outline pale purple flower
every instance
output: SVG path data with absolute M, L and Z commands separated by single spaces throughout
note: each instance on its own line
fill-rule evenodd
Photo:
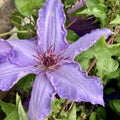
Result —
M 77 41 L 71 44 L 68 44 L 65 38 L 66 36 L 66 31 L 64 27 L 65 15 L 63 9 L 63 5 L 60 0 L 47 0 L 44 6 L 39 12 L 39 16 L 37 22 L 37 37 L 32 39 L 26 40 L 9 40 L 7 41 L 0 39 L 0 89 L 4 91 L 9 90 L 14 85 L 23 77 L 33 72 L 36 76 L 35 82 L 34 82 L 30 101 L 29 105 L 28 114 L 29 120 L 43 120 L 51 111 L 50 105 L 54 95 L 57 93 L 61 98 L 65 98 L 69 100 L 73 100 L 79 102 L 83 101 L 87 102 L 91 102 L 93 104 L 97 104 L 104 105 L 103 96 L 103 87 L 100 79 L 96 77 L 91 76 L 93 77 L 87 76 L 87 72 L 83 72 L 79 64 L 74 61 L 75 56 L 86 50 L 94 44 L 95 44 L 98 39 L 103 35 L 107 38 L 112 32 L 107 28 L 95 30 L 88 34 L 82 37 Z

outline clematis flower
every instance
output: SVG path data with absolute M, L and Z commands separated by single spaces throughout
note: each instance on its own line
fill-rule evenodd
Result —
M 106 28 L 102 29 L 98 29 L 91 32 L 91 33 L 87 34 L 82 37 L 77 41 L 71 44 L 67 43 L 66 38 L 65 40 L 66 35 L 66 31 L 64 25 L 65 19 L 65 15 L 63 9 L 63 5 L 61 0 L 47 0 L 44 6 L 39 12 L 39 16 L 37 22 L 37 37 L 27 40 L 10 40 L 6 41 L 0 38 L 0 89 L 3 91 L 7 91 L 12 87 L 23 77 L 33 72 L 36 76 L 33 86 L 31 97 L 29 105 L 28 114 L 29 120 L 42 120 L 50 114 L 51 110 L 50 106 L 54 96 L 57 93 L 61 98 L 65 98 L 69 100 L 73 100 L 79 102 L 83 101 L 87 102 L 91 102 L 93 104 L 97 104 L 104 105 L 103 96 L 103 87 L 100 79 L 96 77 L 92 76 L 88 76 L 86 72 L 82 71 L 80 65 L 74 60 L 75 56 L 86 50 L 92 46 L 104 34 L 106 40 L 111 33 L 111 31 Z

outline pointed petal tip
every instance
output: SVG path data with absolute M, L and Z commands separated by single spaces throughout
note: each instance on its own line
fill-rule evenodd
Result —
M 91 33 L 97 32 L 96 33 L 98 32 L 101 36 L 102 34 L 105 35 L 106 39 L 112 34 L 114 33 L 108 28 L 103 28 L 101 29 L 96 29 L 91 31 Z
M 94 105 L 98 104 L 103 106 L 104 108 L 105 105 L 104 100 L 100 98 L 100 100 L 98 97 L 98 101 L 94 102 L 92 102 L 90 103 Z
M 86 73 L 79 69 L 78 70 L 79 66 L 77 67 L 78 64 L 74 63 L 66 63 L 60 68 L 54 72 L 47 73 L 47 75 L 50 79 L 51 83 L 54 87 L 58 94 L 61 98 L 65 98 L 69 100 L 73 100 L 77 102 L 83 102 L 81 101 L 87 102 L 91 102 L 93 104 L 97 104 L 104 105 L 103 96 L 103 86 L 100 79 L 96 77 L 92 76 L 87 76 Z
M 101 95 L 97 96 L 97 100 L 96 98 L 94 99 L 93 97 L 91 102 L 90 100 L 91 104 L 96 105 L 96 104 L 104 106 L 105 105 L 103 97 L 103 92 Z
M 100 38 L 100 37 L 104 35 L 106 39 L 113 33 L 110 29 L 106 28 L 102 28 L 104 29 L 97 29 L 93 30 L 89 33 L 88 33 L 83 36 L 79 38 L 81 39 L 79 39 L 75 42 L 70 45 L 66 50 L 64 54 L 64 56 L 70 58 L 68 59 L 72 60 L 76 57 L 75 56 L 88 49 L 96 43 Z
M 64 25 L 66 17 L 65 16 L 63 8 L 63 2 L 62 4 L 61 0 L 47 0 L 45 3 L 43 8 L 39 10 L 39 16 L 37 22 L 37 27 L 38 43 L 42 51 L 44 52 L 52 46 L 55 46 L 55 51 L 56 53 L 62 51 L 60 50 L 64 50 L 68 45 L 66 39 L 65 40 L 66 35 L 66 31 Z
M 86 76 L 89 80 L 92 79 L 93 80 L 94 85 L 96 85 L 96 90 L 97 90 L 98 94 L 96 94 L 96 96 L 93 96 L 93 97 L 90 102 L 95 105 L 97 104 L 104 106 L 104 99 L 103 99 L 103 85 L 100 78 L 95 76 L 89 76 L 87 75 L 87 72 L 85 72 L 86 73 Z M 94 97 L 95 97 L 95 98 Z

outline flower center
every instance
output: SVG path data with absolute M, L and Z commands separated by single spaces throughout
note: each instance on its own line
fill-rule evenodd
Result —
M 42 64 L 43 62 L 44 66 L 49 67 L 56 64 L 57 62 L 53 57 L 47 56 L 43 56 L 42 60 Z
M 37 56 L 33 56 L 36 58 L 37 65 L 36 63 L 35 67 L 40 67 L 46 70 L 47 69 L 51 69 L 49 70 L 54 69 L 58 69 L 56 68 L 60 67 L 61 63 L 62 58 L 63 59 L 62 55 L 58 54 L 57 56 L 54 52 L 53 50 L 52 52 L 50 48 L 49 50 L 48 50 L 44 53 L 37 52 Z
M 37 63 L 36 63 L 35 67 L 38 67 L 39 69 L 39 67 L 46 71 L 46 70 L 50 70 L 57 69 L 62 65 L 64 60 L 66 60 L 66 58 L 63 58 L 63 54 L 62 53 L 58 54 L 57 55 L 54 51 L 54 49 L 52 49 L 52 46 L 51 48 L 47 50 L 47 51 L 43 53 L 39 51 L 37 51 L 37 55 L 35 56 L 34 56 Z

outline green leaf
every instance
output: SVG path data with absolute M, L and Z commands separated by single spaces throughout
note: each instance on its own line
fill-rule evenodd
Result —
M 116 114 L 120 116 L 120 100 L 116 99 L 117 100 L 111 100 L 109 103 L 109 104 L 111 108 Z
M 36 27 L 35 19 L 30 20 L 30 16 L 29 18 L 26 18 L 27 20 L 27 22 L 25 21 L 25 16 L 24 16 L 18 11 L 16 11 L 12 14 L 11 19 L 11 20 L 14 25 L 18 30 L 19 31 L 27 31 L 25 32 L 18 32 L 17 35 L 19 39 L 25 39 L 34 38 L 32 37 L 36 36 L 36 32 L 35 25 Z
M 79 39 L 79 37 L 76 33 L 71 30 L 68 30 L 67 33 L 67 38 L 68 42 L 73 42 Z
M 116 42 L 119 43 L 120 43 L 120 34 L 118 34 L 115 39 Z
M 4 111 L 7 117 L 11 112 L 13 112 L 13 110 L 17 108 L 16 107 L 15 105 L 10 103 L 6 103 L 0 100 L 0 105 L 3 111 L 3 113 Z
M 17 84 L 17 86 L 25 91 L 27 91 L 32 87 L 31 84 L 34 80 L 35 76 L 33 74 L 29 74 L 31 75 L 28 75 L 21 79 Z
M 11 21 L 17 29 L 20 29 L 22 27 L 21 23 L 23 22 L 24 16 L 22 14 L 21 15 L 19 11 L 14 11 L 12 14 L 10 19 Z
M 19 119 L 20 120 L 28 120 L 28 118 L 26 112 L 25 112 L 21 102 L 20 96 L 17 94 L 16 97 L 16 104 L 18 109 Z
M 107 45 L 104 37 L 101 37 L 94 46 L 93 46 L 88 50 L 84 52 L 83 52 L 79 55 L 76 57 L 76 59 L 79 63 L 80 62 L 81 65 L 84 70 L 86 70 L 89 66 L 89 65 L 93 58 L 94 60 L 95 56 L 98 60 L 96 64 L 97 72 L 98 76 L 102 77 L 101 78 L 105 77 L 105 75 L 109 75 L 111 73 L 115 72 L 118 68 L 119 65 L 117 60 L 113 59 L 113 56 L 119 57 L 120 49 L 120 44 L 108 45 Z
M 61 108 L 61 107 L 63 104 L 65 100 L 66 99 L 58 99 L 56 97 L 52 103 L 52 116 L 54 119 L 55 120 L 67 120 L 67 116 L 68 117 L 66 112 L 65 111 L 65 110 L 62 111 L 58 118 L 56 118 L 57 115 Z
M 74 104 L 72 109 L 69 113 L 68 116 L 68 120 L 76 120 L 76 104 Z
M 71 8 L 72 8 L 72 7 L 77 1 L 81 1 L 79 0 L 62 0 L 63 4 L 64 2 L 65 11 L 66 11 Z
M 15 0 L 15 4 L 17 8 L 20 12 L 22 14 L 26 16 L 29 16 L 33 14 L 36 8 L 37 9 L 38 9 L 42 7 L 44 2 L 46 1 L 44 0 Z
M 91 58 L 91 56 L 85 56 L 88 54 L 82 54 L 78 55 L 75 59 L 77 61 L 81 64 L 83 70 L 87 70 L 87 69 L 92 61 L 90 60 Z M 89 58 L 89 59 L 88 60 L 88 58 Z
M 89 120 L 96 120 L 96 112 L 92 112 L 89 118 Z
M 117 16 L 115 19 L 110 22 L 110 24 L 120 24 L 120 16 Z
M 36 35 L 34 27 L 31 23 L 28 23 L 22 26 L 21 27 L 20 29 L 19 27 L 19 31 L 28 31 L 25 33 L 18 33 L 17 35 L 19 39 L 25 39 L 34 38 Z
M 101 23 L 101 27 L 105 27 L 106 25 L 107 23 L 108 25 L 108 17 L 106 13 L 107 9 L 107 6 L 98 0 L 87 0 L 86 7 L 87 5 L 87 8 L 82 10 L 81 12 L 81 10 L 79 11 L 80 10 L 76 11 L 77 16 L 78 15 L 82 15 L 80 14 L 88 16 L 94 15 L 97 19 L 96 20 L 98 19 Z
M 111 79 L 115 79 L 120 77 L 120 69 L 118 68 L 117 70 L 109 74 L 108 73 L 108 78 Z
M 28 120 L 27 116 L 24 110 L 19 96 L 17 94 L 16 99 L 16 105 L 10 103 L 6 103 L 0 100 L 0 105 L 2 109 L 5 113 L 7 117 L 6 116 L 5 120 Z
M 52 110 L 53 114 L 57 114 L 59 111 L 61 107 L 61 105 L 60 100 L 55 98 L 52 103 Z
M 14 109 L 4 120 L 20 120 L 19 117 L 17 110 L 18 109 Z
M 92 7 L 97 5 L 98 3 L 99 5 L 99 0 L 87 0 L 86 4 L 88 8 L 92 8 Z
M 105 95 L 106 94 L 109 95 L 114 92 L 117 91 L 113 88 L 111 87 L 104 90 Z
M 102 70 L 103 70 L 107 72 L 113 72 L 117 69 L 119 65 L 118 62 L 111 58 L 111 56 L 110 52 L 106 51 L 103 52 L 105 53 L 100 54 L 97 56 L 96 56 L 98 59 L 98 61 L 96 65 L 97 65 L 97 67 L 101 69 Z M 107 55 L 107 56 L 106 57 L 106 55 Z M 106 63 L 107 63 L 107 64 L 106 65 Z
M 104 0 L 99 0 L 100 3 L 104 3 L 106 1 Z
M 97 120 L 106 120 L 106 111 L 104 107 L 97 107 L 96 111 L 95 109 L 96 113 Z

